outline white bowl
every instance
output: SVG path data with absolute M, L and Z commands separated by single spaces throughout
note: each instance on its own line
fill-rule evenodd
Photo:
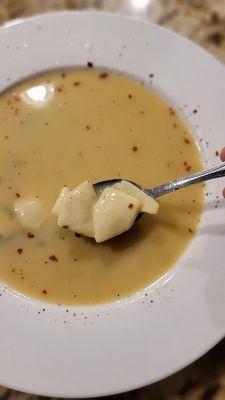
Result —
M 113 394 L 146 385 L 165 377 L 190 363 L 205 352 L 223 337 L 225 330 L 225 267 L 224 239 L 225 229 L 225 210 L 223 201 L 215 208 L 217 194 L 220 198 L 224 181 L 217 180 L 207 185 L 208 195 L 200 227 L 192 242 L 175 267 L 163 278 L 148 288 L 148 297 L 142 291 L 130 298 L 97 307 L 59 307 L 21 296 L 16 292 L 1 286 L 0 309 L 1 320 L 0 339 L 0 384 L 28 392 L 44 395 L 68 397 L 83 397 Z M 158 26 L 124 17 L 91 12 L 79 13 L 64 12 L 38 16 L 8 25 L 0 29 L 0 91 L 5 90 L 10 85 L 35 73 L 56 68 L 84 66 L 90 60 L 97 66 L 110 68 L 130 74 L 144 81 L 149 82 L 149 74 L 154 73 L 153 88 L 169 100 L 187 120 L 200 147 L 204 158 L 209 165 L 216 163 L 215 151 L 224 146 L 225 118 L 224 98 L 225 88 L 225 71 L 223 66 L 199 47 L 179 36 Z M 191 111 L 199 105 L 199 112 L 195 115 Z M 206 141 L 199 141 L 202 136 Z

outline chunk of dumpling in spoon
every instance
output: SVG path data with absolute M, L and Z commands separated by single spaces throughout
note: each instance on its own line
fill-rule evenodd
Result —
M 61 190 L 59 195 L 52 209 L 52 213 L 58 216 L 62 211 L 65 204 L 66 199 L 68 194 L 70 193 L 70 189 L 66 186 L 64 186 Z
M 71 191 L 68 187 L 64 187 L 61 191 L 57 200 L 52 210 L 53 214 L 57 215 L 57 223 L 60 227 L 64 227 L 88 237 L 93 237 L 98 242 L 102 242 L 121 234 L 131 228 L 140 212 L 146 212 L 150 214 L 156 214 L 158 210 L 158 203 L 153 199 L 139 189 L 134 185 L 126 181 L 111 186 L 103 190 L 103 191 L 98 199 L 93 186 L 90 181 L 86 181 Z
M 141 212 L 143 212 L 151 214 L 155 214 L 158 212 L 159 206 L 158 202 L 151 197 L 146 193 L 133 184 L 128 181 L 124 180 L 123 180 L 119 183 L 115 183 L 117 184 L 112 185 L 112 187 L 120 191 L 131 195 L 137 198 L 141 201 Z
M 141 210 L 141 201 L 137 198 L 126 193 L 120 191 L 112 187 L 108 187 L 103 191 L 94 207 L 93 212 L 94 226 L 95 238 L 96 242 L 103 242 L 124 232 L 131 228 L 134 223 L 137 216 Z
M 81 234 L 88 237 L 94 237 L 94 233 L 93 220 L 92 213 L 93 207 L 97 200 L 97 196 L 94 190 L 93 186 L 89 181 L 85 181 L 74 189 L 71 192 L 68 187 L 64 187 L 61 191 L 59 196 L 52 210 L 53 213 L 58 216 L 57 223 L 60 227 L 66 227 L 71 230 Z

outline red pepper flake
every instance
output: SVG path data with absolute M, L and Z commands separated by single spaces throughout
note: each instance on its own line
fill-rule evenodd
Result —
M 17 95 L 15 95 L 14 98 L 14 100 L 18 102 L 19 100 L 20 102 L 20 97 Z
M 137 146 L 133 146 L 132 148 L 133 152 L 137 152 L 138 148 Z
M 134 97 L 133 96 L 132 94 L 128 94 L 128 98 L 130 99 Z
M 169 107 L 169 112 L 171 115 L 175 115 L 175 112 L 173 108 L 171 107 Z
M 13 273 L 17 270 L 14 268 L 10 271 Z
M 30 232 L 28 232 L 27 235 L 28 238 L 34 238 L 34 234 Z
M 43 290 L 42 291 L 43 294 L 47 295 L 47 291 L 45 289 Z
M 94 64 L 92 62 L 88 61 L 87 64 L 88 69 L 89 68 L 93 68 L 94 66 Z
M 80 85 L 80 81 L 76 81 L 72 84 L 75 86 L 79 86 Z
M 129 203 L 128 206 L 129 209 L 133 209 L 133 204 L 131 203 Z
M 18 192 L 16 194 L 15 192 L 15 196 L 18 198 L 21 197 L 21 196 Z
M 187 169 L 185 170 L 189 172 L 191 170 L 191 166 L 187 166 L 185 169 Z
M 184 162 L 184 166 L 186 167 L 187 166 L 187 162 L 185 160 Z
M 3 138 L 8 139 L 9 139 L 9 135 L 8 137 L 7 135 Z
M 61 77 L 64 78 L 66 77 L 66 73 L 64 71 L 62 74 L 61 72 Z
M 215 154 L 217 156 L 219 156 L 219 151 L 216 151 Z
M 194 233 L 194 231 L 189 227 L 188 229 L 189 233 Z
M 55 255 L 51 255 L 50 257 L 49 255 L 49 259 L 52 261 L 57 262 L 58 260 L 58 259 Z
M 196 109 L 195 109 L 193 110 L 193 114 L 195 114 L 199 111 Z
M 17 107 L 14 112 L 15 115 L 17 115 L 19 111 L 19 109 Z
M 75 233 L 75 237 L 80 238 L 81 236 L 82 235 L 76 232 Z
M 88 125 L 86 125 L 86 129 L 89 130 L 90 130 L 90 126 Z
M 220 31 L 215 31 L 208 35 L 208 41 L 212 43 L 217 46 L 220 46 L 224 38 L 224 37 Z
M 17 251 L 18 254 L 22 254 L 23 250 L 22 248 L 18 248 Z
M 99 76 L 100 79 L 106 79 L 108 77 L 108 73 L 104 72 L 105 73 L 101 73 Z
M 218 23 L 220 19 L 218 13 L 215 11 L 214 10 L 211 14 L 211 20 L 212 24 L 217 24 Z
M 67 225 L 63 225 L 62 228 L 64 229 L 68 229 L 70 227 Z
M 63 85 L 59 86 L 57 86 L 56 89 L 58 92 L 62 92 L 63 88 Z
M 190 144 L 191 143 L 189 139 L 185 138 L 184 140 L 186 144 Z

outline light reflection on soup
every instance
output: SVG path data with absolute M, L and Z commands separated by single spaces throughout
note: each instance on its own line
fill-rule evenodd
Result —
M 187 128 L 171 107 L 160 98 L 143 86 L 123 76 L 89 69 L 52 73 L 40 76 L 16 87 L 2 96 L 0 100 L 0 169 L 1 173 L 0 220 L 0 279 L 23 294 L 63 304 L 87 304 L 117 300 L 146 287 L 168 271 L 182 253 L 192 238 L 201 214 L 203 199 L 203 186 L 196 186 L 162 197 L 158 215 L 142 217 L 129 232 L 103 244 L 96 244 L 93 240 L 77 236 L 72 232 L 56 227 L 56 217 L 51 214 L 51 209 L 61 188 L 65 184 L 72 188 L 87 179 L 94 181 L 117 177 L 129 178 L 147 187 L 155 186 L 176 177 L 202 169 L 202 165 L 198 149 Z M 38 231 L 30 231 L 22 228 L 11 210 L 16 199 L 24 199 L 36 195 L 46 206 L 47 220 Z

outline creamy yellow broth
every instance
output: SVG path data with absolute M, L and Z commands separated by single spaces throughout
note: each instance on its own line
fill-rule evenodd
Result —
M 45 74 L 13 88 L 0 98 L 0 235 L 0 280 L 23 294 L 49 301 L 65 304 L 88 304 L 120 299 L 146 287 L 167 272 L 180 256 L 192 238 L 201 214 L 203 199 L 203 190 L 201 186 L 195 186 L 160 198 L 159 214 L 155 216 L 144 215 L 129 232 L 103 244 L 97 244 L 91 239 L 77 237 L 74 233 L 56 226 L 56 217 L 51 214 L 51 209 L 63 184 L 72 188 L 87 179 L 95 181 L 116 177 L 128 178 L 148 187 L 156 186 L 169 180 L 201 169 L 202 165 L 198 149 L 186 126 L 167 103 L 142 85 L 122 76 L 89 69 Z M 39 230 L 33 231 L 22 228 L 12 212 L 14 201 L 36 195 L 46 207 L 47 220 Z

